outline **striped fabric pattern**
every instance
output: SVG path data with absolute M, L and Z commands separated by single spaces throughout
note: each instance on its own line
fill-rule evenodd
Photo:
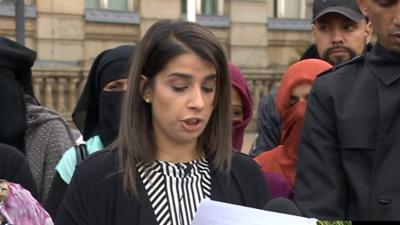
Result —
M 204 157 L 200 159 L 185 163 L 171 163 L 163 161 L 156 161 L 148 166 L 142 163 L 137 164 L 138 171 L 146 189 L 157 220 L 158 224 L 163 225 L 188 225 L 190 224 L 199 205 L 202 199 L 210 198 L 211 194 L 211 177 L 208 162 Z

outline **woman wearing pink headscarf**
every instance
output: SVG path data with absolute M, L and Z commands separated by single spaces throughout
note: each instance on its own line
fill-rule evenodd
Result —
M 242 147 L 245 129 L 249 123 L 252 117 L 252 98 L 246 81 L 244 77 L 238 68 L 233 64 L 228 64 L 229 68 L 231 77 L 232 89 L 231 88 L 232 110 L 233 134 L 233 145 L 235 150 L 239 151 Z M 290 185 L 286 178 L 281 175 L 267 172 L 263 172 L 264 177 L 272 198 L 280 197 L 293 198 L 293 189 Z
M 232 137 L 234 150 L 241 151 L 243 143 L 245 129 L 251 120 L 252 116 L 252 110 L 253 106 L 251 94 L 246 81 L 243 75 L 240 71 L 236 65 L 231 63 L 228 65 L 230 73 L 232 85 L 231 97 L 232 101 L 232 109 L 233 135 Z

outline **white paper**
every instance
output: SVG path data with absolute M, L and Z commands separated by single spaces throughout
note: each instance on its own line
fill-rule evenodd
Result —
M 207 199 L 204 199 L 200 204 L 192 222 L 192 225 L 316 225 L 317 221 L 316 219 L 297 216 L 263 210 L 231 204 L 219 202 Z

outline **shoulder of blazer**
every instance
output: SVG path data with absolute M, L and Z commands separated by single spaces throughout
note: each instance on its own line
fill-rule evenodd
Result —
M 233 179 L 235 179 L 244 201 L 244 205 L 246 206 L 258 208 L 262 207 L 269 198 L 269 191 L 267 186 L 263 175 L 258 164 L 249 156 L 242 153 L 234 153 L 232 160 L 231 172 Z
M 255 170 L 260 168 L 259 167 L 258 164 L 249 156 L 243 153 L 238 152 L 234 152 L 232 158 L 232 170 L 234 170 L 239 173 L 250 173 Z
M 238 182 L 239 186 L 245 193 L 249 191 L 250 191 L 250 193 L 253 186 L 258 184 L 259 180 L 259 179 L 263 179 L 261 174 L 259 165 L 249 156 L 242 153 L 234 153 L 232 159 L 231 172 L 234 178 L 237 179 L 237 184 Z

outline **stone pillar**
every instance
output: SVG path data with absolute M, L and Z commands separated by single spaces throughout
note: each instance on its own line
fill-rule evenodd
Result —
M 266 25 L 267 19 L 267 2 L 264 0 L 231 0 L 230 5 L 230 18 L 231 22 L 230 37 L 230 51 L 231 61 L 236 64 L 242 69 L 266 69 L 268 64 L 267 47 L 267 29 Z
M 43 78 L 39 77 L 34 77 L 33 80 L 33 87 L 35 96 L 38 101 L 41 102 L 41 83 L 43 82 Z
M 56 96 L 57 100 L 56 98 L 57 105 L 56 109 L 60 112 L 66 112 L 66 106 L 65 95 L 66 95 L 65 91 L 65 87 L 67 83 L 67 79 L 65 78 L 58 78 L 57 83 L 56 92 L 57 92 Z
M 78 84 L 79 80 L 79 78 L 73 78 L 69 80 L 68 90 L 69 96 L 68 107 L 68 111 L 72 112 L 73 111 L 75 106 L 77 102 L 77 94 L 81 94 L 80 90 L 77 91 Z M 80 93 L 77 93 L 78 92 Z
M 53 87 L 55 82 L 54 78 L 50 77 L 47 77 L 45 80 L 45 89 L 44 96 L 45 104 L 47 107 L 54 108 L 53 91 Z
M 84 29 L 84 10 L 85 4 L 84 0 L 36 0 L 37 10 L 37 27 L 36 32 L 37 44 L 38 60 L 51 61 L 66 61 L 79 62 L 83 60 L 83 42 L 85 34 Z
M 181 0 L 140 0 L 140 12 L 141 16 L 140 21 L 140 33 L 142 38 L 148 29 L 152 24 L 153 24 L 159 20 L 166 19 L 181 19 L 182 14 L 181 11 Z

